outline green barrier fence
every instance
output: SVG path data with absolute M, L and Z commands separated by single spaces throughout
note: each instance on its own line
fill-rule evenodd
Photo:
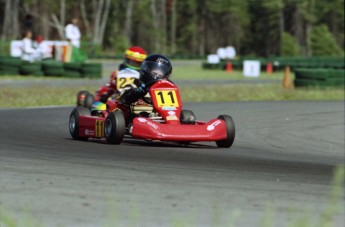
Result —
M 44 60 L 40 62 L 32 62 L 34 63 L 23 61 L 18 58 L 0 56 L 0 75 L 22 75 L 45 76 L 59 77 L 78 78 L 102 78 L 102 63 L 64 63 L 56 61 L 52 59 Z
M 267 63 L 271 63 L 275 71 L 279 70 L 283 70 L 286 66 L 290 66 L 291 70 L 293 71 L 297 68 L 326 68 L 345 69 L 345 58 L 327 57 L 279 57 L 263 58 L 259 58 L 241 57 L 230 61 L 234 69 L 243 69 L 243 60 L 256 60 L 260 61 L 262 70 L 265 70 Z M 226 65 L 226 61 L 222 60 L 219 64 L 212 64 L 204 62 L 201 66 L 205 69 L 225 69 Z
M 296 68 L 295 71 L 295 78 L 294 83 L 295 87 L 344 87 L 345 79 L 344 69 L 332 69 L 316 68 L 312 69 L 304 68 Z

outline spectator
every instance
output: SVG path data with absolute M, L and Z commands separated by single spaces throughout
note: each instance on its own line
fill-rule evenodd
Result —
M 23 47 L 22 60 L 31 62 L 41 60 L 41 55 L 38 49 L 33 48 L 32 36 L 32 32 L 31 30 L 27 30 L 25 33 L 23 41 Z
M 80 41 L 81 35 L 80 31 L 78 27 L 78 20 L 77 18 L 73 18 L 71 21 L 71 23 L 66 26 L 65 29 L 65 35 L 67 39 L 74 47 L 79 48 L 80 48 Z
M 54 57 L 52 55 L 52 48 L 47 45 L 47 43 L 43 42 L 43 37 L 40 35 L 39 34 L 36 38 L 37 46 L 37 50 L 40 54 L 41 59 L 50 58 Z

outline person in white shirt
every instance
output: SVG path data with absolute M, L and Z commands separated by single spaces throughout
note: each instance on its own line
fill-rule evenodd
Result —
M 74 47 L 79 48 L 80 46 L 80 42 L 81 34 L 79 29 L 77 25 L 78 25 L 78 20 L 77 18 L 73 18 L 71 21 L 71 23 L 66 26 L 65 29 L 65 35 L 67 39 Z
M 32 35 L 32 31 L 28 30 L 27 30 L 24 37 L 23 41 L 22 56 L 22 60 L 32 62 L 41 60 L 41 55 L 40 51 L 34 48 L 33 49 Z
M 52 58 L 52 46 L 49 46 L 48 43 L 44 42 L 43 37 L 40 35 L 39 34 L 36 38 L 36 48 L 39 53 L 40 53 L 41 57 L 41 59 L 50 58 Z

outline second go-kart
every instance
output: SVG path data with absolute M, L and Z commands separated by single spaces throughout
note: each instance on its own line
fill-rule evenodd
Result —
M 158 141 L 192 142 L 201 141 L 215 141 L 218 147 L 222 147 L 227 148 L 232 146 L 235 138 L 235 127 L 233 119 L 228 115 L 219 115 L 217 118 L 209 120 L 208 122 L 196 120 L 193 112 L 189 110 L 183 110 L 181 98 L 177 86 L 171 82 L 166 80 L 157 80 L 151 85 L 148 93 L 150 97 L 146 97 L 132 105 L 127 105 L 122 103 L 116 99 L 107 101 L 106 104 L 98 103 L 98 109 L 92 111 L 88 108 L 83 106 L 78 106 L 74 108 L 70 115 L 69 122 L 69 130 L 73 139 L 82 140 L 86 140 L 89 138 L 105 138 L 108 144 L 120 144 L 126 135 L 139 139 Z M 78 93 L 78 104 L 82 101 L 90 102 L 88 92 Z

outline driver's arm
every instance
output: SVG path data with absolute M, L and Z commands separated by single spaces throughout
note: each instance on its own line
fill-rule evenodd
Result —
M 130 104 L 145 96 L 148 91 L 148 87 L 146 87 L 144 83 L 140 83 L 140 84 L 135 82 L 134 82 L 137 86 L 136 88 L 132 87 L 130 87 L 124 90 L 124 91 L 119 98 L 121 102 L 126 104 Z

